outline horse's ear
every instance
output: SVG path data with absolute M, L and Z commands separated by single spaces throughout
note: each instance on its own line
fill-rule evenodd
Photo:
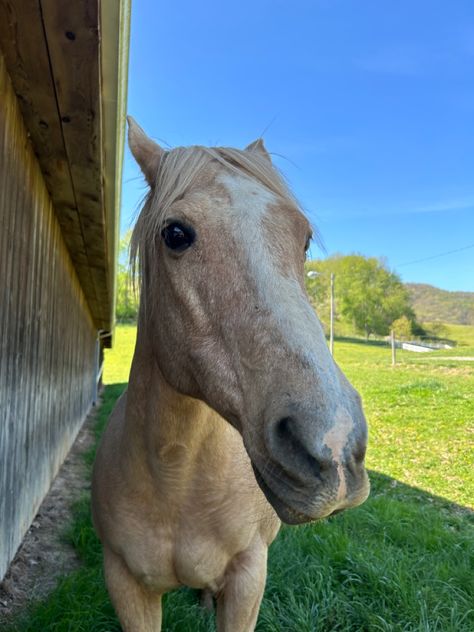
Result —
M 246 151 L 260 153 L 264 157 L 270 162 L 272 161 L 270 155 L 265 147 L 264 142 L 262 138 L 258 138 L 258 139 L 249 144 L 245 149 Z
M 165 152 L 160 146 L 149 138 L 142 129 L 131 116 L 127 116 L 128 128 L 128 141 L 131 152 L 141 169 L 149 185 L 154 186 L 161 158 Z

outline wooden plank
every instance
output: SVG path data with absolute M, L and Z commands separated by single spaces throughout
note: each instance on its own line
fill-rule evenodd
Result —
M 54 79 L 63 136 L 70 167 L 73 187 L 85 242 L 86 252 L 97 299 L 102 309 L 101 318 L 107 322 L 111 295 L 108 276 L 108 249 L 104 208 L 102 171 L 103 167 L 102 147 L 100 57 L 98 29 L 99 21 L 99 6 L 97 0 L 88 0 L 76 3 L 62 3 L 55 0 L 41 0 L 42 13 L 52 72 Z
M 0 43 L 11 79 L 37 156 L 39 160 L 47 187 L 54 199 L 59 201 L 61 206 L 69 209 L 71 222 L 75 214 L 75 226 L 77 230 L 78 220 L 77 213 L 58 113 L 54 88 L 52 81 L 39 4 L 32 0 L 0 0 Z M 76 246 L 79 256 L 85 253 L 78 240 Z M 76 230 L 76 237 L 82 239 L 81 232 Z
M 110 325 L 109 265 L 105 240 L 102 195 L 100 141 L 100 109 L 96 103 L 100 93 L 97 3 L 88 1 L 77 3 L 40 2 L 36 0 L 0 0 L 0 44 L 33 146 L 58 217 L 63 235 L 98 328 L 107 329 Z M 67 25 L 70 14 L 72 27 L 77 30 L 79 41 L 73 39 Z M 83 39 L 87 46 L 81 49 Z M 51 56 L 57 71 L 56 77 Z

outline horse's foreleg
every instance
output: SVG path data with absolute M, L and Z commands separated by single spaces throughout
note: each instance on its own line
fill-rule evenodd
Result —
M 226 572 L 224 585 L 217 595 L 217 632 L 252 632 L 255 627 L 264 590 L 267 570 L 267 546 L 259 542 L 233 559 Z
M 104 569 L 107 588 L 112 602 L 121 624 L 124 632 L 160 632 L 162 615 L 161 594 L 150 591 L 144 587 L 134 578 L 120 557 L 104 546 Z

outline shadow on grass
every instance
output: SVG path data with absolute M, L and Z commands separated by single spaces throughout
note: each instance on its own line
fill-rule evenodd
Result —
M 271 547 L 267 585 L 257 627 L 259 632 L 308 632 L 394 630 L 420 630 L 446 632 L 466 632 L 474 630 L 474 591 L 472 570 L 474 566 L 473 525 L 472 514 L 465 508 L 402 483 L 378 472 L 370 472 L 372 492 L 367 502 L 359 508 L 340 514 L 320 523 L 298 527 L 284 527 Z M 59 581 L 57 588 L 45 601 L 34 604 L 4 632 L 36 632 L 40 630 L 59 632 L 112 632 L 120 629 L 103 582 L 101 547 L 91 524 L 90 500 L 87 496 L 76 506 L 74 522 L 65 535 L 76 549 L 83 562 L 82 568 Z M 215 630 L 214 618 L 199 608 L 194 590 L 182 589 L 165 596 L 163 630 L 178 632 L 206 632 Z M 114 403 L 127 385 L 116 384 L 105 387 L 97 417 L 97 437 L 101 434 Z M 87 457 L 89 464 L 93 462 L 94 448 Z

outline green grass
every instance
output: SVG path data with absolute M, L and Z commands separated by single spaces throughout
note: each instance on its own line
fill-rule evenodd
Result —
M 112 349 L 105 349 L 104 354 L 104 367 L 103 380 L 105 384 L 122 383 L 128 382 L 130 369 L 136 338 L 136 325 L 121 324 L 116 326 Z
M 452 632 L 473 632 L 474 624 L 474 520 L 466 508 L 474 498 L 472 436 L 474 425 L 474 365 L 467 362 L 453 363 L 438 354 L 429 360 L 422 355 L 399 352 L 397 367 L 390 366 L 390 350 L 381 345 L 339 341 L 335 345 L 335 358 L 362 395 L 371 433 L 367 459 L 373 491 L 365 505 L 317 524 L 283 529 L 271 548 L 268 580 L 257 628 L 259 632 L 401 631 Z M 120 630 L 104 587 L 101 568 L 101 549 L 90 523 L 89 498 L 85 498 L 76 509 L 75 520 L 67 535 L 83 560 L 83 567 L 62 580 L 50 597 L 23 614 L 7 631 L 108 632 Z M 114 402 L 126 384 L 136 330 L 130 326 L 117 327 L 115 348 L 106 352 L 104 402 L 98 415 L 97 436 L 102 430 Z M 194 591 L 185 589 L 166 595 L 163 630 L 179 632 L 207 632 L 215 629 L 213 619 L 199 608 Z M 93 450 L 87 457 L 92 464 Z
M 447 338 L 457 341 L 459 346 L 468 346 L 474 348 L 474 325 L 449 324 L 445 324 Z
M 406 351 L 397 353 L 398 364 L 392 368 L 389 348 L 381 346 L 339 342 L 335 348 L 335 357 L 350 380 L 362 395 L 370 433 L 367 461 L 368 467 L 388 475 L 400 481 L 464 505 L 472 505 L 474 498 L 474 454 L 472 448 L 474 441 L 474 363 L 445 360 L 442 353 L 420 354 Z

